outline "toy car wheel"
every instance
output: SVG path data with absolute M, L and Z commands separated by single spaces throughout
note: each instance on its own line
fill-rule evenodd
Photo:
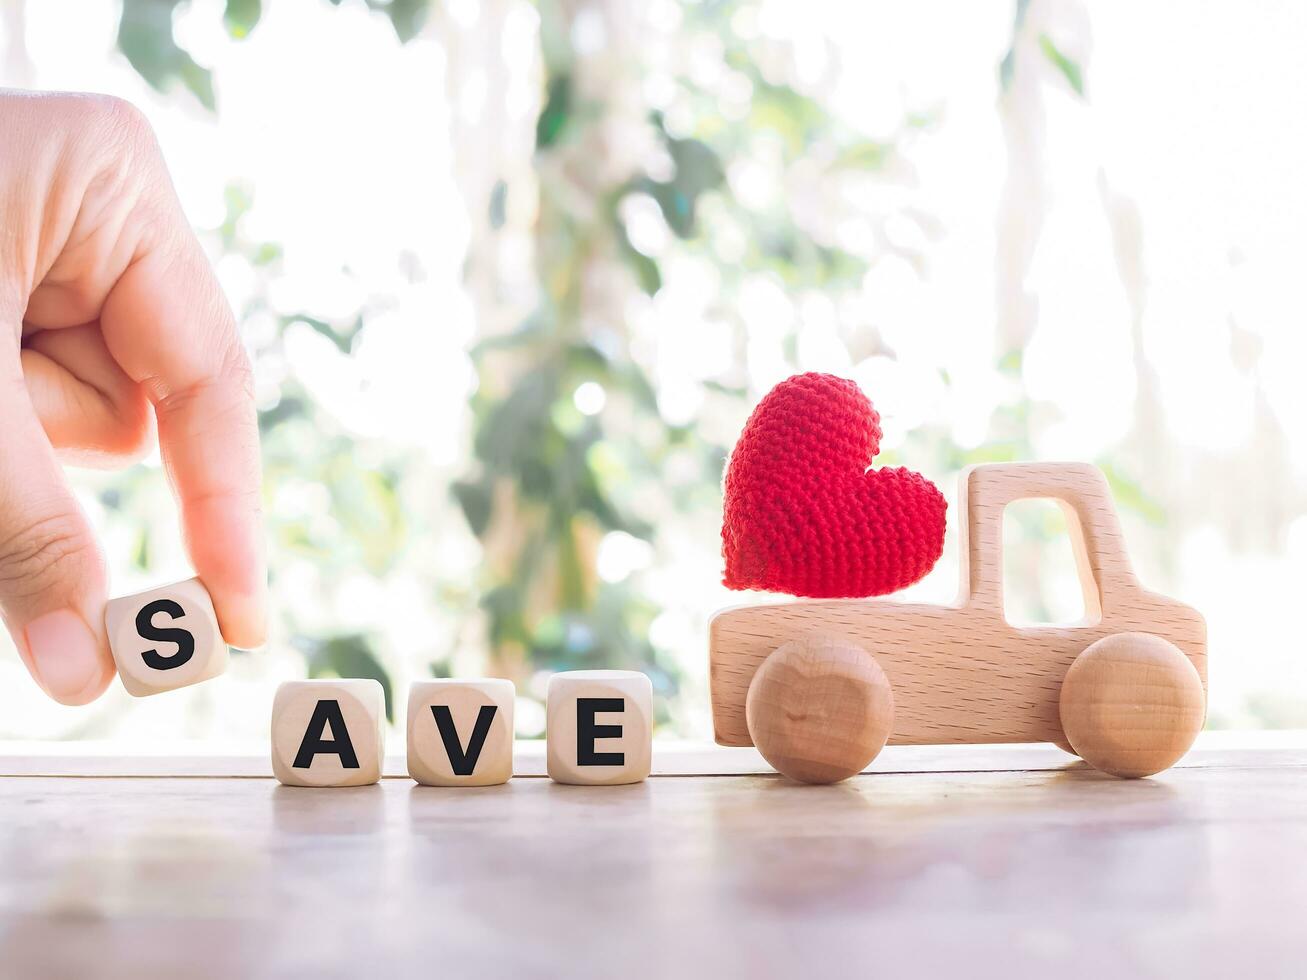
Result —
M 1170 767 L 1189 750 L 1204 722 L 1205 698 L 1202 683 L 1193 665 L 1179 648 L 1158 636 L 1135 632 L 1112 635 L 1094 642 L 1076 658 L 1064 679 L 1060 695 L 1061 724 L 1074 752 L 1096 769 L 1122 777 L 1150 776 Z
M 882 668 L 865 649 L 844 639 L 812 633 L 775 649 L 755 672 L 746 697 L 746 718 L 751 738 L 767 762 L 789 778 L 806 783 L 832 783 L 861 772 L 878 754 L 892 731 L 894 706 L 891 686 Z

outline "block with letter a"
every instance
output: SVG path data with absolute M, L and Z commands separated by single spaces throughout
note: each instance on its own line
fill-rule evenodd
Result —
M 329 787 L 361 786 L 379 781 L 384 755 L 385 696 L 381 685 L 374 679 L 324 679 L 284 682 L 278 688 L 273 705 L 271 731 L 272 763 L 275 777 L 284 784 L 294 786 Z

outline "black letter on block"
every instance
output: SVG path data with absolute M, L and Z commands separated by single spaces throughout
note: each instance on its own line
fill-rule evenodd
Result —
M 141 655 L 145 664 L 152 669 L 165 670 L 184 666 L 192 657 L 195 650 L 195 639 L 192 633 L 182 628 L 168 628 L 156 627 L 153 623 L 154 615 L 164 613 L 174 619 L 182 618 L 187 613 L 175 600 L 161 598 L 149 603 L 138 612 L 135 623 L 138 634 L 146 640 L 175 643 L 179 649 L 172 656 L 163 656 L 155 649 L 145 650 Z
M 293 764 L 294 768 L 311 768 L 315 754 L 335 754 L 339 756 L 342 767 L 348 769 L 360 768 L 338 701 L 334 699 L 318 700 Z M 326 740 L 323 736 L 329 725 L 334 739 Z
M 577 766 L 587 766 L 624 765 L 624 753 L 599 753 L 595 751 L 595 740 L 602 738 L 620 738 L 623 731 L 622 725 L 595 725 L 595 715 L 601 712 L 624 712 L 624 698 L 577 698 Z
M 439 731 L 454 774 L 460 776 L 469 776 L 473 774 L 492 722 L 497 710 L 497 705 L 481 705 L 465 754 L 462 748 L 449 706 L 444 705 L 432 705 L 431 709 Z

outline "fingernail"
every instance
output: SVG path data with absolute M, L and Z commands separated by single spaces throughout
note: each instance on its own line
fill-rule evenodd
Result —
M 96 680 L 102 669 L 97 640 L 82 618 L 70 609 L 41 615 L 26 626 L 25 637 L 33 669 L 39 682 L 52 697 L 62 701 L 77 698 Z

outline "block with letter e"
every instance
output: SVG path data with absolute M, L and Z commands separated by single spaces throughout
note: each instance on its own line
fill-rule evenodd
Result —
M 483 786 L 505 783 L 512 775 L 514 730 L 513 713 L 515 690 L 512 681 L 497 679 L 450 680 L 436 679 L 411 684 L 407 720 L 407 755 L 409 774 L 419 783 L 431 786 Z
M 557 782 L 584 785 L 613 785 L 640 782 L 649 775 L 651 764 L 652 720 L 652 686 L 648 676 L 637 671 L 587 670 L 558 673 L 551 677 L 547 691 L 547 767 L 549 776 Z
M 381 685 L 374 679 L 322 679 L 284 682 L 278 688 L 273 704 L 271 731 L 272 763 L 275 777 L 286 786 L 337 787 L 368 785 L 380 779 L 384 753 L 385 694 Z
M 198 579 L 193 579 L 109 601 L 106 607 L 105 624 L 111 650 L 124 688 L 133 696 L 142 697 L 191 685 L 216 677 L 225 671 L 229 660 L 228 648 L 222 637 L 209 593 Z

